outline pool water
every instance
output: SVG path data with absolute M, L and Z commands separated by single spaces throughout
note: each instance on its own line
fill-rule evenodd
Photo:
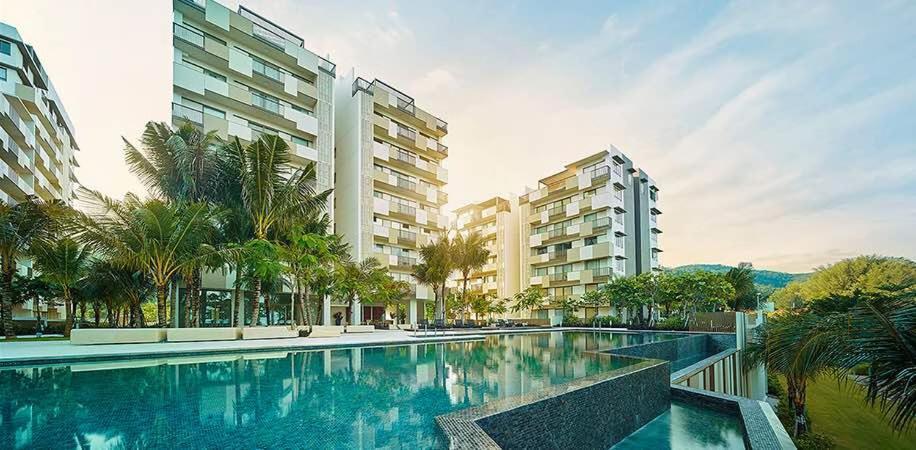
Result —
M 670 409 L 653 420 L 614 446 L 613 450 L 649 449 L 744 449 L 743 430 L 738 418 L 727 413 L 705 408 L 685 402 L 673 401 Z
M 437 415 L 615 369 L 637 362 L 627 358 L 598 358 L 586 352 L 673 338 L 677 335 L 551 332 L 493 336 L 477 341 L 274 353 L 242 353 L 213 356 L 150 359 L 0 370 L 0 448 L 180 448 L 433 448 L 445 446 L 433 420 Z

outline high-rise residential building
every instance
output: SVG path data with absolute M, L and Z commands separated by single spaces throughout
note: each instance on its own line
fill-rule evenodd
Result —
M 662 232 L 658 224 L 658 216 L 662 213 L 658 206 L 658 189 L 654 180 L 646 174 L 643 170 L 639 169 L 634 174 L 634 188 L 632 192 L 635 204 L 635 218 L 636 222 L 635 235 L 635 241 L 638 245 L 634 259 L 637 273 L 642 273 L 661 270 L 659 261 L 662 250 L 659 244 L 659 236 Z
M 561 313 L 556 306 L 562 299 L 580 296 L 613 278 L 641 273 L 636 255 L 642 245 L 637 241 L 638 213 L 638 200 L 634 194 L 637 171 L 630 159 L 614 146 L 608 149 L 566 165 L 564 170 L 541 180 L 537 188 L 526 193 L 519 199 L 520 237 L 520 289 L 538 285 L 546 291 L 549 305 L 531 312 L 533 317 L 558 321 Z M 580 315 L 597 313 L 594 309 L 580 311 Z
M 208 131 L 214 130 L 223 138 L 237 137 L 244 142 L 254 141 L 260 134 L 277 134 L 291 146 L 292 165 L 301 166 L 314 161 L 317 166 L 317 190 L 321 191 L 332 188 L 333 182 L 334 109 L 333 93 L 336 68 L 332 62 L 305 48 L 303 39 L 241 5 L 236 13 L 215 1 L 193 0 L 173 0 L 173 47 L 174 51 L 172 117 L 175 126 L 189 121 Z
M 468 284 L 469 291 L 490 295 L 499 299 L 510 298 L 519 291 L 519 243 L 518 200 L 515 196 L 508 199 L 498 196 L 481 202 L 467 205 L 456 210 L 456 225 L 458 232 L 466 235 L 475 232 L 480 234 L 484 241 L 484 245 L 490 254 L 488 261 L 481 269 L 473 273 Z M 462 280 L 453 280 L 452 286 L 458 289 L 462 288 Z
M 0 200 L 8 204 L 16 204 L 31 195 L 45 201 L 59 199 L 69 204 L 74 200 L 77 183 L 73 170 L 77 167 L 76 152 L 79 148 L 74 137 L 74 128 L 52 83 L 33 47 L 27 44 L 13 26 L 0 22 L 0 173 Z M 13 307 L 13 319 L 34 319 L 39 311 L 30 299 Z M 48 320 L 61 320 L 65 318 L 65 308 L 40 305 L 41 317 Z M 31 272 L 31 261 L 22 260 L 17 269 L 23 273 Z
M 378 79 L 371 81 L 357 77 L 354 72 L 340 79 L 336 95 L 336 146 L 335 211 L 336 231 L 351 245 L 352 257 L 357 260 L 374 257 L 387 266 L 393 277 L 411 283 L 412 291 L 406 318 L 409 323 L 416 323 L 424 314 L 425 303 L 435 299 L 429 286 L 416 283 L 411 274 L 414 265 L 419 262 L 418 248 L 432 241 L 447 228 L 447 219 L 440 209 L 447 201 L 446 192 L 447 172 L 443 165 L 449 150 L 442 142 L 448 131 L 446 121 L 418 107 L 413 98 L 394 87 Z M 361 305 L 358 301 L 352 309 L 340 305 L 332 306 L 334 315 L 345 315 L 353 323 L 383 318 L 386 310 L 380 305 Z M 326 319 L 333 312 L 327 308 L 322 312 Z
M 316 163 L 316 190 L 320 192 L 333 187 L 334 165 L 334 110 L 335 64 L 306 48 L 302 38 L 242 6 L 233 11 L 213 0 L 173 0 L 173 78 L 172 121 L 175 126 L 190 122 L 208 131 L 215 130 L 222 139 L 239 139 L 243 145 L 263 134 L 279 135 L 289 144 L 293 169 Z M 218 272 L 204 273 L 202 281 L 204 299 L 218 298 L 212 303 L 231 307 L 213 307 L 206 315 L 206 322 L 218 325 L 228 325 L 230 316 L 238 317 L 234 303 L 228 300 L 236 274 Z M 289 292 L 272 299 L 275 311 L 289 311 Z M 328 214 L 333 219 L 333 194 L 327 205 Z M 182 298 L 175 290 L 175 302 Z M 262 317 L 262 323 L 271 323 Z

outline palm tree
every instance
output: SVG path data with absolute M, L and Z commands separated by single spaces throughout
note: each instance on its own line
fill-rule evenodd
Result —
M 235 176 L 239 180 L 241 208 L 247 214 L 254 240 L 264 241 L 278 236 L 292 225 L 306 218 L 314 217 L 326 207 L 330 190 L 319 193 L 315 190 L 316 172 L 315 163 L 309 163 L 305 168 L 292 170 L 289 164 L 289 145 L 276 135 L 261 135 L 257 140 L 243 147 L 237 138 L 224 147 L 224 157 L 228 164 L 221 165 L 231 172 L 223 175 L 224 180 Z M 254 303 L 258 303 L 261 296 L 261 278 L 255 277 L 254 281 Z M 257 325 L 257 319 L 253 316 L 252 325 Z
M 468 234 L 458 233 L 452 243 L 451 255 L 454 267 L 460 274 L 462 278 L 462 301 L 464 305 L 469 305 L 467 297 L 467 287 L 468 281 L 472 273 L 480 270 L 487 262 L 490 256 L 489 250 L 485 248 L 485 241 L 479 232 L 474 231 Z
M 412 275 L 417 282 L 431 287 L 434 291 L 435 305 L 435 315 L 437 320 L 445 320 L 445 291 L 446 283 L 454 269 L 452 257 L 452 243 L 448 236 L 443 234 L 435 241 L 420 248 L 419 252 L 423 262 L 415 266 Z
M 77 222 L 80 240 L 93 245 L 103 257 L 110 258 L 122 267 L 137 269 L 146 273 L 156 288 L 158 315 L 158 326 L 167 327 L 166 306 L 167 288 L 173 277 L 187 267 L 217 256 L 230 255 L 237 251 L 230 249 L 217 249 L 206 243 L 214 233 L 217 215 L 208 205 L 200 203 L 170 204 L 157 199 L 144 201 L 132 194 L 126 195 L 124 201 L 116 201 L 94 191 L 85 191 L 88 204 L 94 211 L 90 214 L 79 214 Z
M 175 131 L 165 123 L 148 122 L 141 137 L 141 148 L 139 149 L 125 139 L 125 159 L 129 168 L 152 193 L 165 200 L 194 202 L 211 201 L 217 195 L 216 188 L 219 182 L 219 167 L 215 162 L 219 159 L 218 146 L 218 138 L 215 131 L 205 133 L 191 124 L 184 124 Z
M 86 245 L 82 245 L 71 238 L 67 237 L 53 242 L 41 242 L 34 246 L 33 251 L 35 267 L 53 284 L 58 288 L 64 303 L 67 314 L 64 331 L 64 336 L 69 337 L 76 311 L 73 305 L 73 292 L 78 283 L 85 277 L 91 264 L 91 249 Z
M 27 255 L 33 243 L 52 236 L 59 225 L 59 218 L 66 209 L 61 201 L 44 202 L 33 196 L 27 196 L 23 201 L 13 206 L 0 201 L 0 259 L 2 259 L 2 269 L 0 275 L 2 298 L 0 302 L 0 324 L 3 328 L 5 337 L 9 339 L 15 336 L 12 325 L 12 304 L 17 300 L 12 286 L 14 275 L 17 271 L 17 264 L 19 259 Z
M 866 387 L 866 401 L 871 404 L 879 403 L 882 409 L 889 417 L 892 426 L 901 432 L 911 426 L 916 415 L 916 296 L 909 294 L 898 298 L 881 297 L 862 299 L 845 315 L 834 321 L 836 331 L 834 340 L 840 348 L 846 350 L 840 353 L 837 365 L 841 368 L 840 375 L 861 364 L 867 364 L 869 368 Z
M 369 303 L 373 302 L 388 275 L 387 270 L 377 259 L 370 257 L 358 263 L 351 261 L 345 261 L 338 263 L 335 273 L 335 283 L 334 290 L 338 298 L 347 302 L 348 308 L 352 311 L 354 302 L 357 298 L 364 299 Z
M 105 303 L 108 310 L 109 322 L 110 326 L 118 326 L 122 324 L 132 327 L 145 327 L 141 305 L 146 300 L 153 294 L 153 288 L 144 272 L 139 271 L 132 268 L 126 268 L 110 260 L 96 258 L 89 269 L 84 288 L 88 291 L 88 295 L 101 300 Z
M 733 267 L 726 272 L 724 276 L 734 289 L 735 293 L 733 297 L 728 300 L 728 306 L 735 311 L 751 307 L 756 294 L 756 290 L 754 282 L 754 275 L 753 266 L 749 263 L 740 263 L 737 267 Z
M 790 312 L 780 316 L 772 317 L 757 334 L 755 342 L 748 346 L 745 357 L 751 367 L 763 363 L 769 371 L 783 375 L 786 379 L 788 399 L 794 412 L 795 422 L 793 434 L 798 436 L 810 431 L 811 427 L 807 419 L 806 400 L 806 392 L 807 382 L 833 370 L 838 357 L 845 351 L 846 344 L 837 341 L 831 323 L 823 317 L 807 312 Z

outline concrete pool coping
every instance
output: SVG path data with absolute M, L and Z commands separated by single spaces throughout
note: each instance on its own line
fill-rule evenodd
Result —
M 265 352 L 314 350 L 374 346 L 402 345 L 484 339 L 487 335 L 544 333 L 558 331 L 568 331 L 631 334 L 655 333 L 660 334 L 708 334 L 700 333 L 630 330 L 576 327 L 544 327 L 538 328 L 453 331 L 428 333 L 399 330 L 379 330 L 370 333 L 344 334 L 338 337 L 318 338 L 303 337 L 275 339 L 194 342 L 170 342 L 129 344 L 72 345 L 69 341 L 7 342 L 0 341 L 0 367 L 14 367 L 48 365 L 60 365 L 69 363 L 220 354 L 239 352 Z

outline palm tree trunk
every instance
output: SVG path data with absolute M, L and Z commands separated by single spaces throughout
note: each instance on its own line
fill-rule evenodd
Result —
M 93 302 L 93 317 L 96 328 L 99 328 L 101 319 L 101 305 L 98 300 L 94 301 Z
M 254 278 L 254 297 L 252 301 L 252 317 L 250 318 L 249 325 L 253 327 L 258 326 L 259 321 L 261 289 L 262 283 L 260 278 Z
M 236 305 L 236 317 L 234 317 L 232 325 L 240 327 L 244 325 L 243 323 L 244 311 L 244 299 L 241 290 L 241 281 L 239 280 L 237 275 L 234 283 L 234 287 L 233 300 Z
M 467 306 L 467 286 L 469 273 L 462 273 L 463 280 L 462 295 L 462 308 L 466 308 Z M 464 317 L 461 318 L 464 319 Z
M 163 328 L 167 327 L 167 317 L 166 313 L 167 303 L 167 288 L 166 284 L 157 285 L 157 305 L 158 327 Z
M 194 327 L 200 327 L 202 311 L 201 304 L 201 270 L 199 267 L 194 273 L 192 278 L 193 286 L 192 322 Z
M 305 304 L 308 302 L 310 291 L 308 284 L 306 283 L 305 292 L 300 292 L 300 307 L 302 307 L 305 313 L 305 317 L 306 325 L 311 329 L 312 323 L 309 305 Z
M 268 326 L 273 325 L 271 314 L 271 293 L 268 291 L 264 293 L 264 306 L 266 318 L 266 322 Z
M 64 337 L 70 337 L 73 328 L 74 322 L 74 316 L 75 316 L 73 312 L 75 309 L 72 304 L 69 294 L 69 290 L 64 290 L 63 295 L 65 308 L 67 312 L 67 317 L 65 321 L 64 332 Z
M 787 376 L 787 396 L 792 405 L 795 419 L 793 436 L 798 437 L 810 431 L 810 427 L 807 421 L 806 408 L 806 384 L 805 380 L 797 380 Z
M 183 277 L 185 282 L 185 297 L 184 306 L 182 312 L 182 316 L 180 326 L 187 327 L 191 327 L 192 301 L 192 297 L 193 293 L 192 284 L 190 277 Z
M 12 311 L 13 295 L 12 284 L 13 276 L 16 270 L 16 261 L 9 255 L 4 255 L 2 263 L 3 278 L 2 295 L 2 302 L 0 302 L 0 312 L 2 316 L 2 325 L 5 337 L 10 340 L 15 337 L 12 320 Z

